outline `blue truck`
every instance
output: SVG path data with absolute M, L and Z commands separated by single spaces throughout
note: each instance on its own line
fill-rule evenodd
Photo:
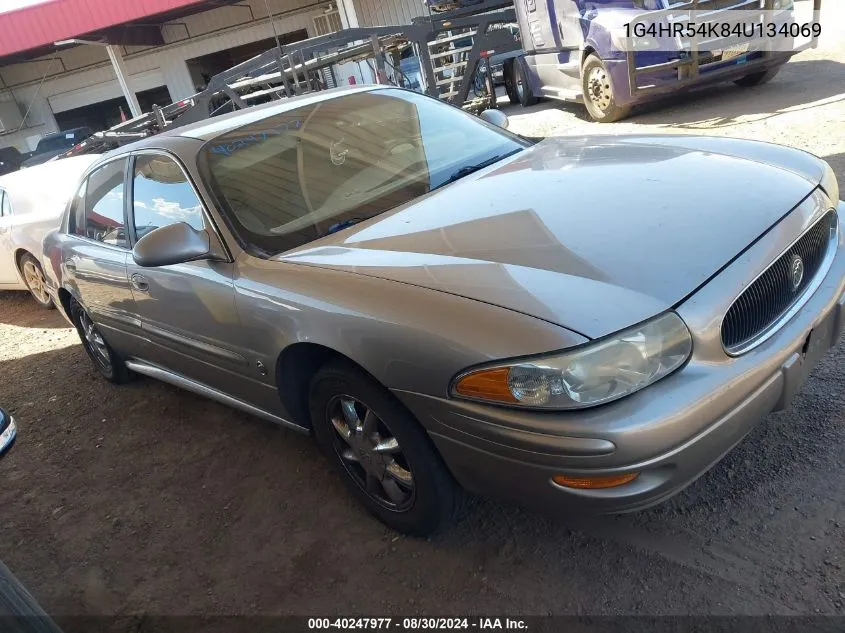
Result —
M 583 103 L 592 119 L 599 122 L 613 122 L 626 117 L 635 105 L 714 83 L 731 81 L 742 87 L 754 86 L 770 81 L 795 52 L 817 45 L 818 31 L 794 22 L 794 0 L 514 0 L 522 50 L 509 53 L 501 61 L 504 82 L 511 102 L 527 107 L 544 98 Z M 727 21 L 739 15 L 755 15 L 787 28 L 776 48 L 761 37 L 733 38 L 731 47 L 717 48 L 679 37 L 671 38 L 675 47 L 660 46 L 659 50 L 637 50 L 627 37 L 636 32 L 631 26 L 669 25 L 673 17 L 685 14 L 717 20 L 722 13 Z M 479 0 L 426 0 L 433 12 L 478 5 Z M 815 11 L 820 10 L 821 0 L 810 0 Z M 784 39 L 796 45 L 785 46 Z

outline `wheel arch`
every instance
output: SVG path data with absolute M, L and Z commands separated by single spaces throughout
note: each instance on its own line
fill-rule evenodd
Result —
M 67 319 L 72 321 L 71 306 L 71 302 L 73 298 L 72 294 L 65 287 L 60 287 L 58 290 L 58 296 L 61 306 L 62 312 L 66 315 Z
M 18 272 L 23 279 L 23 272 L 21 266 L 21 261 L 24 255 L 29 255 L 38 260 L 38 258 L 26 248 L 18 246 L 13 255 L 13 259 L 15 263 L 16 268 Z
M 294 343 L 288 346 L 279 354 L 276 364 L 276 384 L 279 396 L 292 421 L 306 428 L 312 428 L 309 408 L 309 390 L 312 379 L 320 369 L 330 362 L 339 360 L 353 364 L 372 377 L 370 372 L 353 359 L 333 348 L 317 343 L 307 341 Z M 372 378 L 379 382 L 377 378 Z

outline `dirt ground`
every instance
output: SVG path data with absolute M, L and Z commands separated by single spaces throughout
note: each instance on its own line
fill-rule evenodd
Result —
M 22 293 L 0 293 L 0 402 L 14 413 L 21 429 L 18 444 L 0 463 L 0 557 L 25 583 L 50 613 L 61 614 L 507 614 L 845 614 L 845 346 L 829 354 L 789 411 L 771 416 L 718 466 L 670 503 L 640 514 L 592 519 L 556 519 L 473 498 L 456 527 L 428 541 L 397 537 L 360 510 L 309 439 L 149 379 L 117 389 L 95 375 L 75 335 L 55 312 L 42 311 Z M 820 50 L 802 53 L 770 85 L 748 90 L 722 86 L 646 110 L 628 121 L 604 127 L 586 121 L 579 107 L 545 103 L 528 112 L 512 108 L 512 130 L 531 134 L 704 133 L 769 140 L 808 150 L 828 159 L 845 185 L 845 38 L 829 36 Z

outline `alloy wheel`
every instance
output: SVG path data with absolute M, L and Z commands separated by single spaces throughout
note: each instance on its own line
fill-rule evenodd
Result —
M 41 303 L 45 305 L 49 303 L 51 299 L 46 287 L 46 281 L 42 270 L 32 261 L 27 260 L 23 263 L 22 270 L 24 278 L 28 288 L 34 297 Z
M 327 417 L 335 432 L 333 446 L 343 466 L 352 479 L 375 501 L 386 508 L 396 511 L 404 511 L 413 504 L 415 495 L 414 478 L 399 442 L 382 419 L 371 409 L 357 399 L 347 395 L 340 395 L 331 399 L 327 407 Z
M 79 313 L 79 322 L 83 335 L 85 344 L 95 361 L 104 372 L 110 372 L 112 368 L 111 358 L 108 347 L 102 336 L 96 328 L 87 313 L 81 310 Z

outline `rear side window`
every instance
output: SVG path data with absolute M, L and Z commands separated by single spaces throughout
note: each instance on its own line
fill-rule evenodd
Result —
M 9 196 L 2 190 L 0 190 L 0 217 L 7 217 L 12 215 L 11 202 Z
M 141 155 L 136 158 L 133 179 L 133 216 L 137 240 L 154 229 L 180 222 L 185 222 L 197 230 L 203 230 L 204 226 L 201 204 L 181 167 L 171 158 L 161 155 Z
M 84 236 L 90 239 L 116 246 L 127 248 L 128 244 L 124 220 L 124 174 L 127 160 L 123 159 L 110 162 L 95 171 L 89 176 L 85 193 L 84 216 Z

